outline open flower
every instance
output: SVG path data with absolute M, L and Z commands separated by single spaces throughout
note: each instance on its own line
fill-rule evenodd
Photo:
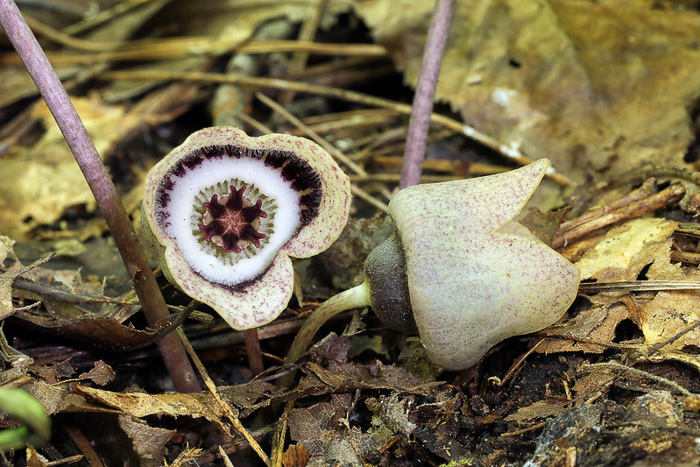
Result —
M 150 231 L 161 253 L 162 266 L 168 280 L 190 296 L 212 307 L 235 329 L 248 329 L 267 323 L 278 316 L 292 297 L 293 271 L 290 256 L 301 258 L 313 256 L 324 250 L 336 240 L 347 222 L 350 204 L 350 181 L 327 152 L 307 139 L 280 134 L 252 138 L 233 127 L 212 127 L 195 132 L 151 169 L 146 180 L 146 192 L 143 205 L 143 222 L 146 231 Z

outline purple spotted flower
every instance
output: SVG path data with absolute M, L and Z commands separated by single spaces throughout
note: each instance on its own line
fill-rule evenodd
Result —
M 239 129 L 228 127 L 212 127 L 195 132 L 151 169 L 146 180 L 146 193 L 143 206 L 143 222 L 146 231 L 150 231 L 160 252 L 164 271 L 170 281 L 190 296 L 212 307 L 235 329 L 247 329 L 262 325 L 276 318 L 286 306 L 292 294 L 293 272 L 290 256 L 299 258 L 310 257 L 326 249 L 337 238 L 347 222 L 351 197 L 349 180 L 328 153 L 307 139 L 280 134 L 251 138 Z

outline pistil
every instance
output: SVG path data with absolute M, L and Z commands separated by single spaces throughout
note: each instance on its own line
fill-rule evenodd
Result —
M 243 196 L 246 186 L 237 189 L 232 185 L 230 185 L 231 194 L 223 196 L 219 199 L 217 194 L 213 195 L 210 201 L 203 204 L 208 209 L 203 218 L 204 224 L 199 226 L 200 230 L 204 232 L 206 241 L 210 241 L 223 248 L 224 253 L 232 252 L 239 253 L 252 242 L 256 248 L 260 248 L 260 239 L 267 237 L 258 231 L 261 223 L 261 218 L 267 218 L 267 213 L 262 210 L 262 201 L 258 200 L 254 205 L 250 199 Z

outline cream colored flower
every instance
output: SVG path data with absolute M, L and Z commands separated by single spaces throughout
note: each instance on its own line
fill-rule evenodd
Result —
M 577 268 L 514 219 L 538 186 L 549 164 L 549 160 L 541 159 L 529 165 L 506 173 L 476 179 L 414 186 L 400 191 L 391 201 L 389 208 L 405 259 L 407 282 L 413 314 L 423 344 L 430 358 L 446 369 L 467 368 L 483 357 L 492 346 L 506 338 L 538 331 L 556 322 L 576 297 L 580 274 Z
M 195 132 L 151 169 L 147 177 L 143 211 L 144 228 L 151 233 L 161 252 L 162 265 L 167 278 L 184 292 L 216 310 L 233 328 L 241 330 L 259 326 L 276 318 L 286 306 L 292 294 L 293 272 L 290 256 L 301 258 L 313 256 L 329 247 L 337 238 L 347 222 L 350 204 L 350 186 L 348 178 L 328 154 L 316 144 L 303 138 L 280 134 L 251 138 L 239 129 L 228 127 L 212 127 Z

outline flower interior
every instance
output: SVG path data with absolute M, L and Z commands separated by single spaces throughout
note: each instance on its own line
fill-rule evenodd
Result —
M 218 146 L 199 149 L 178 161 L 159 183 L 156 196 L 156 219 L 162 229 L 174 240 L 184 258 L 194 271 L 212 282 L 232 286 L 251 281 L 264 272 L 282 246 L 316 216 L 321 198 L 321 180 L 305 160 L 288 151 L 250 149 L 232 146 Z
M 267 218 L 267 213 L 261 209 L 262 200 L 258 199 L 255 205 L 247 198 L 242 195 L 247 186 L 243 185 L 239 190 L 230 185 L 231 194 L 218 199 L 218 194 L 214 194 L 209 202 L 202 203 L 207 210 L 203 217 L 204 224 L 198 228 L 205 233 L 205 240 L 210 241 L 223 248 L 223 253 L 234 252 L 239 253 L 251 242 L 259 249 L 261 240 L 267 236 L 259 232 L 261 218 Z

